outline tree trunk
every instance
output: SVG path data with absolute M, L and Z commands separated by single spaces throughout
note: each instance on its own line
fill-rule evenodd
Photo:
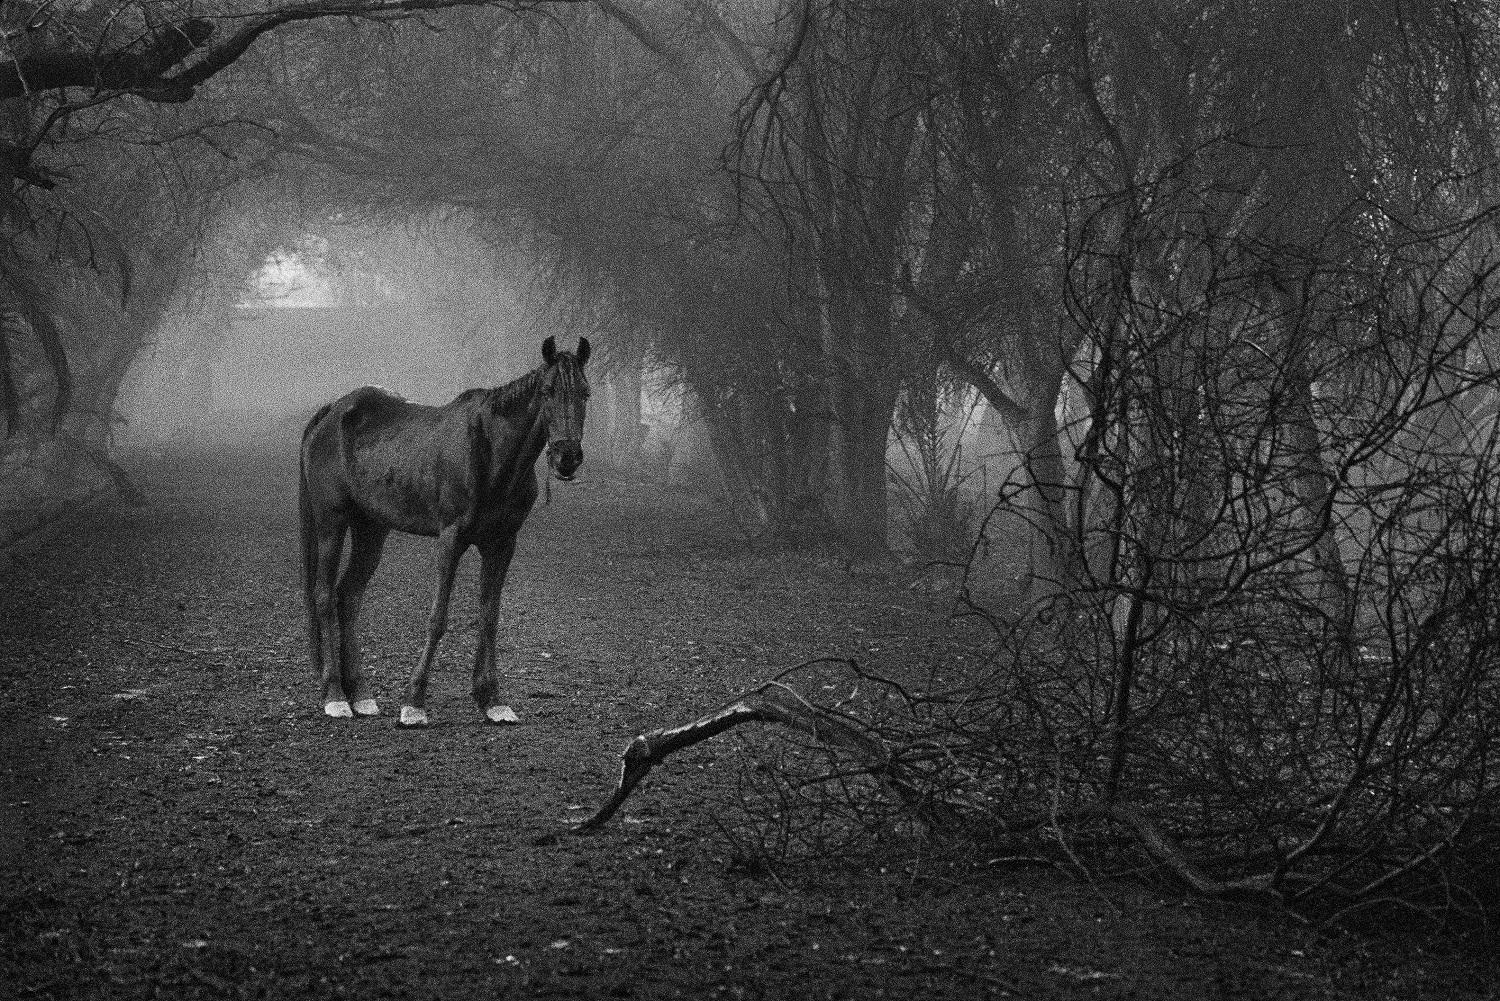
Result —
M 684 397 L 683 422 L 701 422 L 731 514 L 747 533 L 760 534 L 773 524 L 774 513 L 745 436 L 742 411 L 738 400 L 731 398 L 707 402 L 697 393 L 689 391 Z
M 1352 593 L 1333 524 L 1334 480 L 1329 472 L 1316 422 L 1311 375 L 1306 357 L 1307 349 L 1303 318 L 1289 294 L 1281 295 L 1285 344 L 1281 371 L 1288 391 L 1284 417 L 1292 471 L 1291 484 L 1303 514 L 1304 529 L 1311 541 L 1316 606 L 1322 613 L 1337 657 L 1346 663 L 1356 656 L 1354 633 L 1355 613 Z
M 641 446 L 644 440 L 641 412 L 642 374 L 639 357 L 631 357 L 612 364 L 603 379 L 605 405 L 597 436 L 592 434 L 587 437 L 596 442 L 605 463 L 616 470 L 629 473 L 639 469 L 641 461 Z
M 827 389 L 832 421 L 829 452 L 829 514 L 842 541 L 858 554 L 871 555 L 887 549 L 886 446 L 899 389 L 888 359 L 892 338 L 889 292 L 856 292 L 842 255 L 820 258 L 823 350 L 828 361 Z

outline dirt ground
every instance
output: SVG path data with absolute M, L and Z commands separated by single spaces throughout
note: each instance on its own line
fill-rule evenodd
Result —
M 422 642 L 432 543 L 393 537 L 365 610 L 365 642 L 385 716 L 356 722 L 323 718 L 303 650 L 290 455 L 210 459 L 183 455 L 138 468 L 152 505 L 99 507 L 40 548 L 0 564 L 0 998 L 457 998 L 509 996 L 725 997 L 1456 998 L 1493 996 L 1482 957 L 1445 947 L 1446 939 L 1314 931 L 1279 915 L 1196 901 L 1132 882 L 1095 885 L 1052 870 L 941 866 L 912 851 L 872 861 L 748 869 L 736 862 L 738 743 L 726 738 L 688 750 L 654 773 L 601 834 L 578 839 L 567 826 L 609 794 L 621 749 L 634 733 L 694 717 L 756 681 L 814 655 L 856 656 L 885 671 L 951 653 L 943 599 L 912 590 L 900 572 L 857 572 L 823 555 L 746 547 L 709 500 L 597 476 L 557 490 L 524 531 L 506 594 L 502 628 L 508 696 L 524 725 L 500 730 L 483 724 L 467 693 L 474 585 L 469 564 L 433 685 L 431 729 L 406 733 L 395 726 L 401 680 Z

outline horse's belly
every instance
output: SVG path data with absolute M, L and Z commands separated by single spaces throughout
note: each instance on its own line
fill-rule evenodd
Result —
M 356 504 L 364 515 L 394 530 L 425 536 L 435 536 L 460 517 L 468 498 L 455 498 L 451 489 L 445 492 L 437 488 L 431 478 L 386 470 L 383 475 L 365 478 L 366 482 L 356 492 Z

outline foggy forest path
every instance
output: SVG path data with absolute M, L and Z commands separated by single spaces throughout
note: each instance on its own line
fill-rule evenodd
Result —
M 1281 920 L 1116 885 L 1100 888 L 1044 870 L 947 868 L 912 851 L 881 865 L 830 858 L 777 871 L 742 864 L 750 828 L 737 799 L 738 738 L 693 747 L 653 773 L 609 827 L 590 839 L 566 836 L 566 822 L 608 795 L 623 745 L 643 729 L 685 721 L 787 666 L 818 655 L 857 656 L 879 669 L 910 668 L 944 652 L 942 608 L 883 575 L 851 575 L 837 559 L 745 547 L 709 500 L 597 477 L 557 488 L 524 529 L 502 608 L 502 693 L 524 724 L 487 728 L 468 696 L 475 583 L 466 559 L 429 701 L 431 729 L 400 732 L 391 715 L 423 634 L 433 543 L 394 535 L 363 614 L 365 647 L 385 717 L 360 722 L 324 719 L 307 662 L 295 570 L 294 451 L 229 458 L 170 457 L 142 471 L 150 507 L 101 507 L 41 547 L 0 567 L 0 713 L 0 982 L 17 997 L 491 997 L 505 994 L 646 997 L 1268 997 L 1455 996 L 1452 983 L 1420 984 L 1404 960 L 1383 965 L 1357 940 L 1295 930 Z

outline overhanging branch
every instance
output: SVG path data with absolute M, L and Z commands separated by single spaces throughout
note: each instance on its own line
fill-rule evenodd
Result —
M 627 32 L 659 59 L 680 82 L 691 80 L 691 73 L 681 55 L 649 29 L 640 19 L 610 0 L 594 0 L 600 10 L 623 27 Z
M 70 87 L 136 92 L 155 100 L 171 101 L 179 99 L 170 94 L 161 77 L 209 39 L 214 31 L 213 23 L 201 18 L 190 18 L 163 28 L 143 40 L 112 51 L 89 51 L 74 49 L 38 52 L 0 63 L 0 101 Z
M 33 53 L 0 62 L 0 100 L 9 100 L 65 88 L 133 94 L 156 102 L 179 103 L 191 100 L 197 87 L 238 60 L 263 35 L 285 25 L 331 17 L 344 17 L 381 21 L 397 20 L 423 12 L 458 7 L 499 7 L 516 12 L 544 6 L 579 3 L 585 0 L 542 0 L 530 3 L 498 3 L 494 0 L 357 0 L 342 2 L 311 1 L 278 6 L 260 14 L 235 19 L 241 27 L 217 43 L 209 44 L 218 27 L 214 19 L 194 17 L 156 26 L 145 39 L 112 49 L 62 49 Z

